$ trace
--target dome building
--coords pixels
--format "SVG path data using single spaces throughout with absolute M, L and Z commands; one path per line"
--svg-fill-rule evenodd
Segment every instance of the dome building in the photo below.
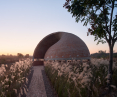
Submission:
M 85 43 L 77 36 L 73 34 L 65 32 L 57 32 L 50 34 L 43 38 L 38 44 L 34 51 L 33 58 L 37 60 L 33 62 L 33 65 L 43 65 L 43 61 L 50 60 L 54 61 L 55 60 L 59 60 L 57 61 L 64 60 L 77 60 L 90 59 L 90 53 Z

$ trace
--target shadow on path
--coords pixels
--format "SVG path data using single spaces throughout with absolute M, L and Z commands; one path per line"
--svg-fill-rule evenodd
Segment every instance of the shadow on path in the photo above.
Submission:
M 48 78 L 45 73 L 45 70 L 42 70 L 42 74 L 44 82 L 46 93 L 47 97 L 57 97 L 57 96 L 54 89 L 52 87 Z

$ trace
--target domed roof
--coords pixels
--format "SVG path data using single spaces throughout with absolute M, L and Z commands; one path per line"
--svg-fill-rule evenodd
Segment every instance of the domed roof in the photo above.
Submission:
M 90 59 L 90 54 L 88 49 L 85 43 L 77 36 L 73 34 L 65 32 L 57 32 L 50 34 L 46 36 L 46 37 L 41 40 L 35 49 L 33 56 L 35 58 L 47 60 L 64 60 L 79 59 Z
M 85 43 L 78 37 L 77 36 L 70 33 L 62 32 L 64 33 L 58 32 L 61 33 L 61 36 L 58 37 L 60 37 L 59 41 L 58 41 L 49 48 L 46 52 L 44 58 L 46 60 L 64 60 L 69 59 L 67 60 L 74 59 L 89 59 L 90 55 L 89 51 Z M 55 34 L 57 33 L 52 33 Z

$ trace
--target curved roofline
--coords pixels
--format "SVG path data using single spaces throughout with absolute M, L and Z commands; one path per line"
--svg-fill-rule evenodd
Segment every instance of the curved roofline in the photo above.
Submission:
M 41 40 L 36 47 L 33 54 L 33 57 L 38 59 L 51 60 L 65 60 L 65 59 L 69 60 L 74 59 L 72 58 L 71 59 L 71 55 L 73 55 L 72 57 L 76 57 L 74 58 L 76 59 L 82 59 L 80 58 L 84 59 L 82 58 L 86 59 L 90 59 L 89 54 L 90 54 L 88 48 L 82 39 L 75 35 L 71 33 L 59 31 L 58 32 L 54 32 L 48 35 Z M 60 53 L 65 52 L 67 52 L 65 53 L 66 55 L 68 51 L 68 53 L 72 53 L 67 56 L 70 56 L 68 57 L 61 58 L 63 57 L 63 55 L 60 55 Z M 55 58 L 55 54 L 59 54 L 59 55 L 59 57 L 57 58 Z M 77 58 L 77 54 L 78 52 L 81 53 L 80 55 L 78 54 L 79 57 Z M 51 54 L 53 58 L 48 58 L 50 57 Z M 84 53 L 85 53 L 85 56 L 81 55 Z M 74 53 L 77 52 L 75 55 L 73 53 Z M 58 53 L 56 52 L 57 50 L 58 52 Z M 64 48 L 63 50 L 61 49 Z M 54 49 L 54 53 L 53 51 Z M 49 54 L 49 57 L 48 56 Z

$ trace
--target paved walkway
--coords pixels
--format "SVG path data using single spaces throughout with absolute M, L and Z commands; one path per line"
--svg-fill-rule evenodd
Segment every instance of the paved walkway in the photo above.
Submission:
M 29 86 L 27 97 L 47 97 L 45 88 L 42 74 L 42 70 L 44 70 L 44 67 L 42 66 L 33 66 L 33 70 L 34 70 L 30 85 Z
M 28 92 L 26 96 L 27 97 L 57 97 L 57 95 L 54 90 L 50 84 L 50 83 L 45 73 L 44 66 L 34 66 L 32 67 L 33 71 L 32 69 L 33 73 L 29 86 L 28 91 Z

